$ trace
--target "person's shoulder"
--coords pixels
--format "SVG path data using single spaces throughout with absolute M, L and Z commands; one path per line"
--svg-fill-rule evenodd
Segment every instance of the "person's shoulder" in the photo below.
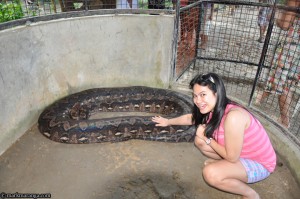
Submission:
M 249 120 L 249 115 L 248 111 L 243 108 L 236 105 L 232 105 L 234 106 L 229 107 L 229 109 L 227 113 L 226 119 L 227 121 L 236 122 L 248 122 Z
M 232 107 L 229 109 L 228 114 L 233 115 L 242 115 L 247 114 L 247 112 L 244 108 L 237 106 L 233 106 L 235 107 Z

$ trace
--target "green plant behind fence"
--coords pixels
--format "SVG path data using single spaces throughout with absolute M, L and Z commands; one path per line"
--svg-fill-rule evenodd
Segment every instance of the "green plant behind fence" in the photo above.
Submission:
M 24 15 L 20 1 L 21 0 L 15 0 L 11 2 L 4 2 L 0 3 L 0 23 L 3 22 L 19 19 L 23 17 Z

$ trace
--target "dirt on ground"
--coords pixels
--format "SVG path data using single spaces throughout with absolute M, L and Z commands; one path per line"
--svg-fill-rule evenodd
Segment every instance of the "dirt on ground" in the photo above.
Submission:
M 136 140 L 115 143 L 83 144 L 65 144 L 53 142 L 40 134 L 36 125 L 26 133 L 8 150 L 0 158 L 0 192 L 7 193 L 50 193 L 52 198 L 77 199 L 109 199 L 130 198 L 171 199 L 175 198 L 186 199 L 192 198 L 215 199 L 227 199 L 242 198 L 239 196 L 223 192 L 209 186 L 204 181 L 202 175 L 203 163 L 206 158 L 194 147 L 193 143 L 170 143 Z M 300 192 L 299 187 L 287 166 L 279 156 L 279 163 L 274 173 L 267 179 L 251 185 L 260 195 L 262 199 L 294 199 L 299 198 Z

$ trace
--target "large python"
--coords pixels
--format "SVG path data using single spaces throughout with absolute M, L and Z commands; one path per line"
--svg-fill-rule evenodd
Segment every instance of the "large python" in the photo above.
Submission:
M 157 127 L 151 119 L 152 115 L 161 115 L 165 117 L 174 117 L 191 112 L 192 104 L 190 99 L 185 95 L 176 91 L 139 86 L 133 87 L 105 88 L 94 88 L 70 95 L 57 101 L 45 109 L 41 114 L 38 120 L 39 129 L 42 134 L 53 141 L 73 144 L 88 143 L 117 142 L 132 139 L 137 139 L 170 142 L 190 142 L 194 140 L 195 128 L 192 126 L 179 126 Z M 116 117 L 117 113 L 120 116 Z

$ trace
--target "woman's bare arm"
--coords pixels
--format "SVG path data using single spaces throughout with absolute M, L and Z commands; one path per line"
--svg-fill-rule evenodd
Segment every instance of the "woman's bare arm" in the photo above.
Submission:
M 211 141 L 210 145 L 213 150 L 223 158 L 228 161 L 230 162 L 234 162 L 238 161 L 242 149 L 244 134 L 245 129 L 246 129 L 250 119 L 248 115 L 245 111 L 237 110 L 231 110 L 227 115 L 224 125 L 225 135 L 225 146 L 218 144 L 215 140 L 211 140 Z M 206 137 L 203 139 L 207 139 Z
M 158 124 L 155 125 L 157 126 L 161 126 L 166 127 L 164 126 L 179 125 L 192 125 L 192 114 L 188 114 L 177 117 L 169 119 L 159 116 L 152 117 L 152 121 Z

